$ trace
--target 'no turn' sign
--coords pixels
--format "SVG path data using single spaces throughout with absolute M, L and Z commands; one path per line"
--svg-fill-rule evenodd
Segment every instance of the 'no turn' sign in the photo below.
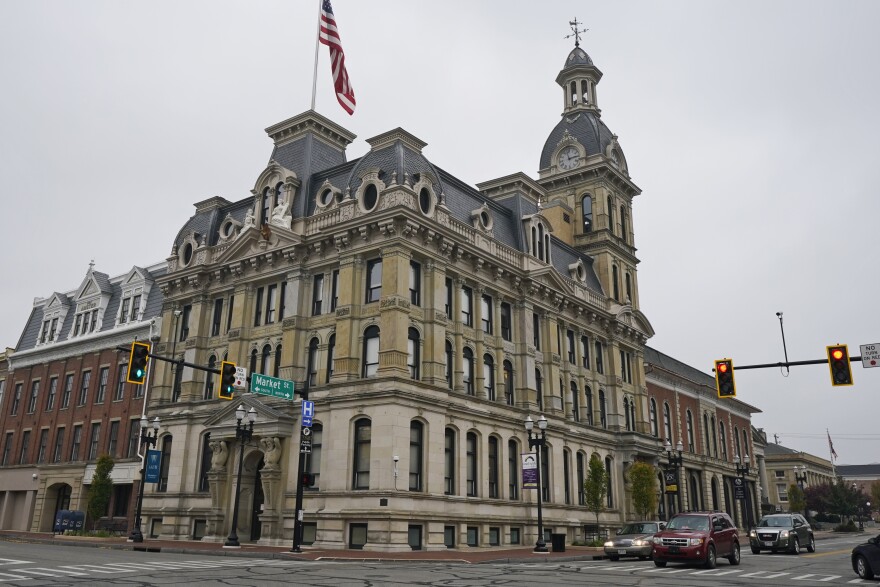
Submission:
M 876 367 L 880 367 L 880 343 L 860 345 L 860 352 L 863 365 L 864 368 Z

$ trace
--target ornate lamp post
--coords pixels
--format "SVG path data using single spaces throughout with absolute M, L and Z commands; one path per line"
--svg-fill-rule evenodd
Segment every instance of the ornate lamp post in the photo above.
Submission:
M 747 453 L 741 460 L 738 454 L 734 456 L 734 462 L 737 475 L 739 475 L 743 482 L 743 489 L 745 493 L 744 506 L 747 527 L 750 529 L 752 524 L 751 517 L 751 509 L 746 477 L 749 473 L 750 467 L 750 458 Z
M 528 434 L 529 448 L 536 448 L 537 462 L 537 505 L 538 527 L 538 536 L 536 544 L 534 548 L 534 552 L 549 552 L 544 540 L 544 536 L 542 514 L 542 496 L 543 488 L 541 480 L 541 452 L 546 443 L 546 435 L 547 421 L 543 414 L 537 421 L 539 432 L 533 433 L 534 423 L 529 415 L 527 416 L 524 425 Z
M 256 417 L 256 412 L 253 407 L 247 412 L 248 425 L 242 425 L 246 414 L 245 409 L 242 403 L 236 411 L 236 438 L 240 443 L 240 452 L 238 465 L 237 480 L 233 514 L 230 533 L 223 547 L 237 548 L 240 547 L 237 531 L 243 462 L 245 444 L 251 440 L 253 433 L 253 428 Z
M 128 539 L 129 542 L 133 542 L 140 543 L 144 540 L 141 528 L 142 521 L 141 517 L 142 511 L 142 504 L 144 496 L 145 474 L 146 451 L 145 449 L 140 472 L 141 476 L 136 508 L 135 525 Z M 140 443 L 142 447 L 152 447 L 156 445 L 160 425 L 160 421 L 157 416 L 152 423 L 152 435 L 148 429 L 149 423 L 147 418 L 144 414 L 140 420 Z
M 806 486 L 807 478 L 806 467 L 804 464 L 799 466 L 795 466 L 794 469 L 795 479 L 798 486 L 803 492 Z M 804 518 L 808 520 L 808 511 L 806 505 L 806 497 L 804 493 L 804 498 L 805 502 L 804 507 Z
M 674 471 L 678 472 L 683 463 L 683 444 L 681 440 L 678 441 L 674 451 L 670 439 L 667 438 L 664 447 L 668 461 L 668 465 L 663 469 L 666 471 Z M 681 479 L 679 478 L 676 492 L 677 498 L 678 512 L 682 512 L 681 485 Z M 671 516 L 671 510 L 667 514 L 667 519 Z

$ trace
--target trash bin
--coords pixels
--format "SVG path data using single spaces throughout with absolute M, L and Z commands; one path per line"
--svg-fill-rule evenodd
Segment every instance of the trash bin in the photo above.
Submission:
M 565 546 L 566 534 L 560 533 L 552 533 L 551 538 L 552 552 L 565 552 Z
M 63 534 L 65 530 L 67 530 L 69 526 L 71 515 L 71 510 L 58 510 L 55 515 L 55 519 L 53 527 L 53 533 L 59 534 Z

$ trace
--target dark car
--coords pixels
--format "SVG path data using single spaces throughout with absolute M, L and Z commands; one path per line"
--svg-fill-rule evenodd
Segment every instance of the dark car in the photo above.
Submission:
M 653 558 L 656 566 L 665 567 L 668 562 L 692 562 L 701 563 L 708 568 L 714 568 L 718 557 L 727 558 L 732 566 L 740 564 L 741 556 L 737 529 L 730 517 L 725 512 L 691 512 L 676 514 L 669 521 L 665 529 L 655 535 L 653 539 Z
M 852 549 L 851 559 L 853 570 L 857 573 L 860 578 L 868 580 L 873 579 L 876 574 L 880 574 L 880 534 L 878 536 L 871 538 L 865 543 L 858 545 Z
M 775 514 L 764 516 L 759 522 L 756 528 L 752 529 L 749 534 L 750 545 L 752 553 L 757 554 L 764 550 L 769 550 L 773 552 L 782 551 L 798 554 L 803 546 L 810 552 L 815 552 L 815 540 L 812 527 L 800 514 Z
M 652 538 L 655 533 L 665 528 L 665 522 L 655 521 L 632 522 L 622 527 L 616 534 L 614 538 L 604 543 L 604 551 L 610 560 L 616 561 L 625 556 L 636 556 L 643 560 L 651 558 L 653 545 Z

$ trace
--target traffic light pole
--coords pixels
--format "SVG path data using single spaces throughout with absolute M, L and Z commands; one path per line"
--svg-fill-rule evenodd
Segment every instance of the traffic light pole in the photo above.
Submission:
M 183 367 L 188 367 L 199 370 L 215 374 L 221 374 L 221 370 L 217 369 L 211 368 L 181 360 L 176 360 L 172 358 L 165 357 L 151 353 L 147 353 L 149 357 L 158 360 L 175 364 L 178 368 Z M 130 347 L 117 346 L 116 349 L 122 351 L 130 351 Z
M 798 361 L 790 362 L 785 362 L 751 365 L 735 366 L 735 370 L 738 371 L 748 369 L 755 369 L 777 367 L 785 367 L 821 364 L 829 364 L 829 359 L 821 359 L 819 360 Z M 850 362 L 859 362 L 862 360 L 861 356 L 848 357 Z
M 301 441 L 302 443 L 302 426 L 300 426 L 300 443 L 297 473 L 294 523 L 293 532 L 293 543 L 290 552 L 297 553 L 302 553 L 301 545 L 302 541 L 303 519 L 302 502 L 303 504 L 303 474 L 305 466 L 305 453 L 302 452 Z M 306 388 L 301 393 L 302 401 L 308 401 L 308 389 Z

